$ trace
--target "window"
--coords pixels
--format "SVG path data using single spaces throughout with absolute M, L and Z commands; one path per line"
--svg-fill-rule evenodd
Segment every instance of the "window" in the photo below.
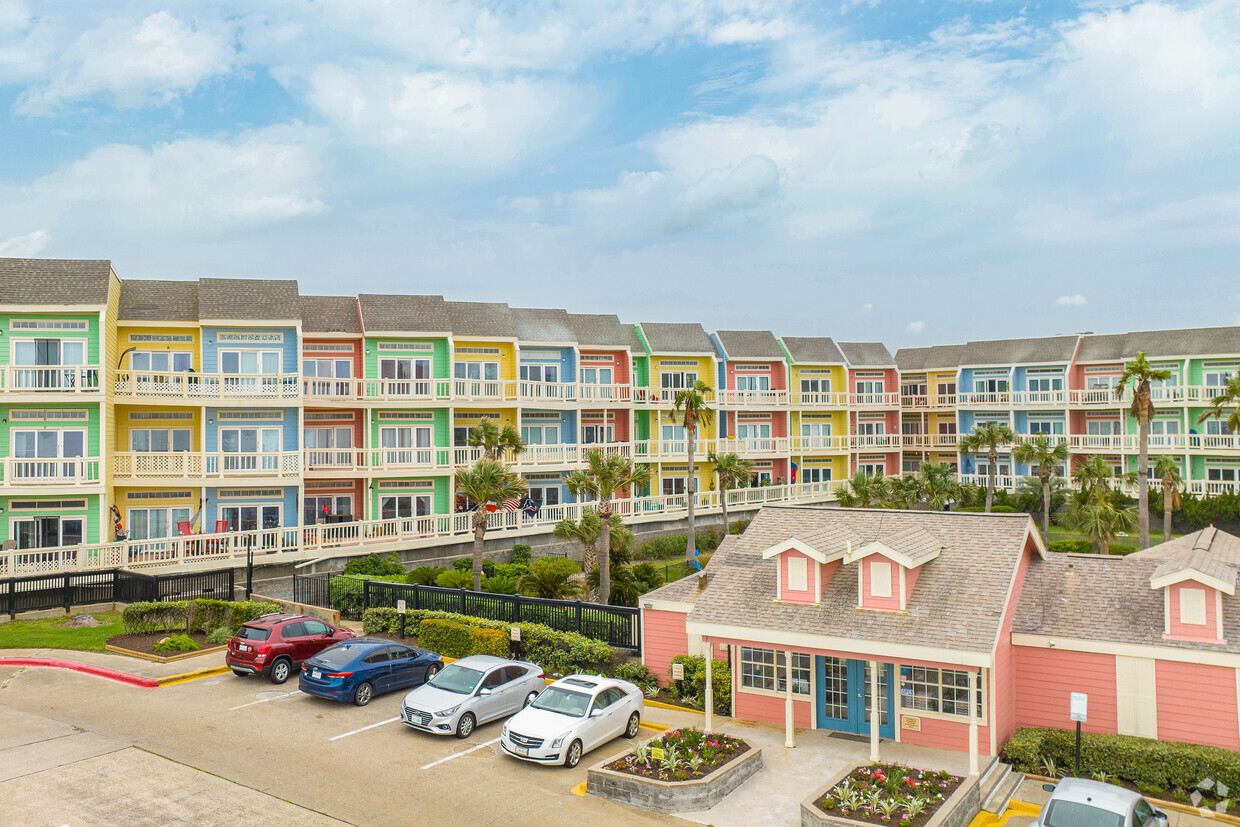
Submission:
M 305 636 L 305 628 L 303 622 L 299 621 L 285 625 L 281 630 L 281 637 L 285 639 L 291 639 Z
M 84 520 L 80 518 L 35 517 L 13 519 L 11 525 L 11 537 L 16 541 L 18 549 L 34 549 L 78 545 L 83 542 L 83 532 Z
M 885 475 L 885 463 L 859 463 L 857 467 L 858 472 L 867 476 L 872 476 L 876 477 Z
M 380 429 L 380 446 L 383 450 L 383 462 L 390 464 L 409 464 L 414 463 L 429 464 L 431 460 L 431 450 L 433 442 L 433 429 L 429 426 L 385 426 Z
M 467 447 L 469 443 L 469 438 L 472 428 L 468 427 L 453 427 L 453 443 L 454 447 Z
M 303 499 L 304 521 L 305 525 L 315 525 L 320 518 L 341 515 L 353 516 L 352 495 L 323 495 L 306 497 Z
M 281 431 L 277 428 L 229 428 L 219 430 L 220 451 L 224 454 L 224 470 L 255 470 L 274 471 L 279 469 L 279 455 L 281 444 Z
M 1028 386 L 1028 391 L 1036 393 L 1044 393 L 1062 390 L 1063 384 L 1062 377 L 1054 376 L 1056 377 L 1030 377 L 1027 382 Z
M 1010 462 L 999 461 L 996 465 L 996 475 L 1003 477 L 1011 475 L 1011 469 Z M 990 466 L 988 460 L 979 460 L 977 474 L 984 476 L 988 475 Z
M 131 369 L 138 372 L 171 373 L 189 372 L 192 368 L 192 353 L 181 351 L 135 351 L 131 356 Z
M 832 434 L 832 423 L 828 422 L 814 422 L 810 423 L 801 423 L 801 434 L 805 437 L 830 437 Z
M 974 378 L 974 391 L 979 394 L 992 393 L 1004 393 L 1008 391 L 1008 380 L 995 378 Z
M 332 633 L 331 628 L 321 621 L 310 619 L 306 619 L 303 623 L 306 635 L 323 635 Z
M 1179 420 L 1171 419 L 1154 419 L 1149 422 L 1149 434 L 1152 436 L 1166 436 L 1179 435 L 1181 432 L 1181 424 Z
M 864 394 L 868 395 L 877 394 L 882 394 L 886 391 L 884 381 L 880 379 L 874 380 L 862 380 L 858 379 L 855 384 L 855 390 L 857 394 Z
M 78 339 L 34 339 L 13 341 L 13 364 L 20 366 L 69 366 L 85 364 L 85 341 Z
M 787 690 L 786 667 L 786 652 L 750 647 L 741 647 L 740 665 L 741 671 L 741 686 L 745 688 L 785 693 Z M 792 670 L 792 691 L 794 695 L 809 695 L 811 691 L 811 679 L 812 659 L 810 655 L 801 653 L 793 653 Z
M 177 527 L 180 522 L 189 522 L 191 513 L 189 507 L 165 508 L 130 508 L 128 512 L 129 522 L 128 536 L 132 540 L 144 540 L 161 539 L 178 535 Z
M 1030 419 L 1028 427 L 1030 435 L 1039 434 L 1045 434 L 1049 436 L 1062 436 L 1064 433 L 1064 422 L 1061 420 L 1054 420 L 1050 419 L 1042 420 L 1038 420 Z M 1054 441 L 1050 442 L 1053 446 Z
M 225 521 L 228 531 L 254 531 L 260 528 L 267 529 L 279 528 L 281 524 L 281 507 L 278 503 L 268 505 L 229 505 L 221 506 L 220 511 L 221 519 Z
M 281 351 L 220 351 L 220 358 L 221 373 L 228 375 L 254 376 L 261 375 L 269 376 L 281 374 Z
M 660 387 L 663 389 L 681 389 L 692 387 L 698 378 L 697 372 L 662 372 L 660 375 Z
M 1121 424 L 1118 420 L 1098 419 L 1089 419 L 1087 422 L 1087 434 L 1091 436 L 1101 436 L 1122 435 Z
M 560 503 L 560 498 L 561 490 L 558 484 L 535 485 L 528 486 L 528 496 L 542 507 L 545 506 L 558 506 Z
M 170 451 L 179 452 L 189 451 L 191 442 L 191 429 L 135 429 L 130 432 L 130 438 L 131 450 L 137 452 L 166 452 Z
M 581 371 L 581 382 L 585 384 L 599 384 L 608 385 L 613 384 L 613 368 L 583 368 Z
M 1223 482 L 1236 483 L 1238 476 L 1238 469 L 1234 467 L 1207 467 L 1206 471 L 1207 475 L 1207 481 L 1214 482 Z
M 766 375 L 736 375 L 736 389 L 739 391 L 766 391 L 770 390 L 770 377 Z
M 881 436 L 885 434 L 885 422 L 881 420 L 875 421 L 859 421 L 857 424 L 857 434 L 868 436 Z
M 945 436 L 950 435 L 955 435 L 957 432 L 955 422 L 938 422 L 938 433 Z
M 1086 390 L 1113 390 L 1116 386 L 1118 382 L 1118 375 L 1087 375 L 1085 378 Z
M 1231 431 L 1228 429 L 1226 421 L 1220 418 L 1208 419 L 1203 425 L 1205 434 L 1209 436 L 1221 436 L 1230 435 Z
M 965 671 L 907 666 L 902 666 L 900 684 L 901 708 L 967 717 L 969 713 L 968 704 L 970 673 Z M 980 685 L 976 697 L 976 715 L 979 719 L 982 714 L 982 693 Z
M 869 561 L 870 592 L 872 597 L 879 598 L 892 598 L 892 564 L 888 561 Z
M 615 442 L 613 425 L 584 425 L 582 429 L 582 440 L 583 444 L 602 444 Z
M 770 485 L 773 481 L 772 472 L 768 470 L 759 470 L 754 472 L 750 480 L 750 487 L 759 487 L 763 485 Z
M 332 382 L 331 379 L 347 379 L 351 377 L 352 371 L 352 360 L 346 359 L 305 359 L 303 363 L 303 375 L 308 379 L 320 381 L 311 381 L 307 383 L 307 392 L 314 395 L 350 395 L 350 386 L 348 382 Z
M 800 470 L 801 482 L 808 484 L 811 483 L 830 482 L 833 478 L 832 467 L 809 467 Z
M 522 364 L 520 368 L 520 377 L 522 381 L 545 383 L 555 383 L 559 381 L 559 364 Z
M 459 380 L 498 381 L 499 364 L 495 362 L 457 362 L 454 366 L 454 377 Z
M 801 392 L 811 394 L 829 394 L 831 391 L 831 382 L 830 378 L 802 378 L 800 381 Z
M 431 379 L 431 360 L 427 358 L 416 359 L 410 358 L 381 358 L 379 362 L 380 378 L 386 380 L 387 394 L 410 394 L 418 387 L 416 383 Z
M 924 396 L 927 392 L 927 385 L 925 381 L 914 381 L 912 382 L 906 382 L 901 384 L 901 395 L 906 396 Z
M 521 437 L 526 446 L 556 445 L 560 444 L 559 435 L 559 424 L 553 425 L 522 425 L 521 430 Z
M 429 516 L 433 513 L 432 504 L 432 494 L 398 495 L 384 495 L 380 497 L 380 519 L 398 519 Z
M 806 591 L 808 588 L 808 560 L 804 557 L 791 557 L 788 561 L 788 577 L 787 588 L 792 591 Z
M 315 428 L 305 428 L 303 432 L 303 444 L 308 454 L 308 465 L 352 465 L 352 439 L 353 433 L 351 427 L 317 427 Z
M 771 450 L 771 423 L 742 423 L 737 426 L 738 437 L 743 440 L 754 440 L 759 441 L 755 447 L 759 450 Z
M 1206 387 L 1220 387 L 1225 386 L 1230 379 L 1236 375 L 1236 371 L 1233 367 L 1228 369 L 1206 369 L 1204 372 L 1204 382 Z
M 85 431 L 79 430 L 15 430 L 11 432 L 13 446 L 12 457 L 25 459 L 62 458 L 75 458 L 84 456 Z
M 677 477 L 673 478 L 664 478 L 662 481 L 662 492 L 664 496 L 680 496 L 685 494 L 686 490 L 686 480 L 682 477 Z
M 937 393 L 940 395 L 956 395 L 956 384 L 953 380 L 952 382 L 939 382 L 937 385 Z

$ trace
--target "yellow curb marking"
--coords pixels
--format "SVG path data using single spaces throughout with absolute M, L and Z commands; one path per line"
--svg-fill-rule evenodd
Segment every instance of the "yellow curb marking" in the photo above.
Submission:
M 587 782 L 583 782 L 571 788 L 571 793 L 575 795 L 582 796 L 586 795 Z
M 644 721 L 641 721 L 639 726 L 658 731 L 665 731 L 669 729 L 669 725 L 653 723 Z
M 979 813 L 968 827 L 1000 827 L 1007 824 L 1008 820 L 1014 816 L 1037 816 L 1041 810 L 1040 806 L 1030 803 L 1016 800 L 1012 800 L 1004 813 L 1000 816 L 985 812 Z
M 159 687 L 174 685 L 208 677 L 225 674 L 231 671 L 227 666 L 207 668 L 179 674 L 157 679 Z
M 645 705 L 663 709 L 700 714 L 704 714 L 703 710 L 697 710 L 685 707 L 677 706 L 657 701 L 650 700 L 646 700 Z

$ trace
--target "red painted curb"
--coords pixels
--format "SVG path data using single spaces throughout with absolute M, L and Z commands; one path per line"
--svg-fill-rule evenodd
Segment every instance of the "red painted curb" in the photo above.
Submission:
M 141 688 L 158 688 L 158 679 L 133 675 L 106 668 L 70 661 L 51 659 L 11 657 L 0 658 L 0 666 L 54 667 L 67 669 L 116 681 Z

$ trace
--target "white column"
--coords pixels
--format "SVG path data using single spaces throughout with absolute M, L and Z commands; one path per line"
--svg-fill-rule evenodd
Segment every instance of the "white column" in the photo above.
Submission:
M 869 662 L 871 674 L 870 687 L 871 708 L 870 725 L 870 762 L 876 762 L 880 761 L 879 738 L 879 732 L 881 716 L 880 711 L 879 680 L 878 671 L 880 664 L 874 660 Z
M 795 748 L 794 717 L 792 671 L 792 652 L 788 650 L 785 654 L 785 676 L 786 686 L 785 709 L 785 748 Z
M 979 671 L 969 670 L 969 696 L 968 700 L 969 716 L 969 775 L 979 775 L 979 759 L 977 706 L 977 695 L 979 687 Z
M 705 640 L 705 696 L 704 700 L 705 712 L 705 719 L 704 724 L 706 733 L 713 731 L 713 696 L 712 673 L 712 652 L 713 646 L 710 640 Z

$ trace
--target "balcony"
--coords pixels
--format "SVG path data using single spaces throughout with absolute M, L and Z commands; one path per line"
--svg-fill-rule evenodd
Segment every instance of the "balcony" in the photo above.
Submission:
M 899 408 L 901 404 L 900 393 L 849 393 L 847 397 L 849 406 L 853 408 L 871 409 L 882 408 Z
M 849 401 L 849 394 L 842 392 L 791 392 L 790 397 L 792 406 L 799 408 L 836 408 L 843 409 L 848 407 Z
M 0 373 L 0 388 L 8 394 L 69 395 L 97 394 L 101 391 L 99 366 L 22 366 L 8 365 Z
M 634 458 L 640 461 L 665 460 L 687 460 L 688 440 L 644 440 L 634 442 Z M 698 438 L 694 442 L 694 449 L 695 461 L 702 461 L 710 450 L 715 450 L 715 440 Z
M 797 436 L 791 438 L 791 448 L 793 454 L 808 454 L 846 452 L 849 448 L 849 437 L 844 435 L 827 435 L 823 436 Z
M 1001 392 L 970 392 L 957 394 L 957 408 L 981 408 L 1010 407 L 1012 399 L 1011 392 L 1003 391 Z
M 719 407 L 753 408 L 780 408 L 787 407 L 789 403 L 789 393 L 785 390 L 736 390 L 722 389 L 715 393 Z
M 518 382 L 513 380 L 473 380 L 453 379 L 452 384 L 452 400 L 460 402 L 516 402 L 518 398 Z
M 118 452 L 113 455 L 115 480 L 133 483 L 152 484 L 164 481 L 180 484 L 191 484 L 198 479 L 291 479 L 295 480 L 300 476 L 302 464 L 301 452 L 239 453 L 176 452 Z
M 581 447 L 576 444 L 557 444 L 553 445 L 527 445 L 521 453 L 516 455 L 509 451 L 504 454 L 503 461 L 521 470 L 532 468 L 572 465 L 578 463 L 582 457 Z M 484 455 L 482 448 L 458 447 L 453 450 L 453 466 L 471 466 Z
M 684 388 L 633 388 L 633 403 L 649 406 L 670 408 L 674 406 L 676 395 Z M 703 395 L 707 404 L 713 406 L 716 401 L 716 393 L 713 389 Z
M 715 449 L 717 453 L 734 452 L 743 457 L 766 456 L 779 457 L 788 456 L 790 448 L 790 439 L 786 437 L 772 437 L 770 438 L 721 438 L 715 441 Z
M 901 448 L 916 450 L 936 450 L 955 451 L 958 444 L 958 434 L 901 434 Z
M 0 487 L 7 489 L 33 487 L 83 487 L 100 485 L 100 458 L 23 458 L 7 457 L 0 460 Z
M 293 374 L 251 375 L 236 375 L 185 373 L 159 373 L 124 371 L 118 373 L 115 383 L 115 397 L 122 401 L 138 400 L 164 403 L 187 402 L 195 404 L 234 402 L 244 404 L 259 402 L 285 401 L 294 403 L 300 400 L 302 392 L 300 376 Z
M 603 407 L 616 404 L 630 404 L 633 400 L 633 390 L 630 385 L 612 384 L 591 384 L 583 383 L 577 385 L 577 401 L 583 405 Z
M 901 407 L 905 410 L 922 410 L 951 409 L 956 407 L 958 397 L 954 394 L 926 394 L 922 395 L 901 395 Z
M 445 402 L 451 399 L 452 380 L 442 379 L 360 379 L 361 393 L 365 401 L 420 402 Z M 306 402 L 311 402 L 309 393 Z M 311 380 L 319 383 L 323 380 Z
M 1218 496 L 1224 494 L 1240 494 L 1240 481 L 1193 480 L 1188 483 L 1188 491 L 1196 496 Z
M 547 406 L 563 405 L 577 403 L 577 385 L 573 383 L 559 383 L 520 381 L 518 385 L 518 401 L 523 404 Z
M 1065 406 L 1068 401 L 1068 391 L 1062 390 L 1053 390 L 1049 391 L 1016 391 L 1011 393 L 1012 405 L 1018 407 L 1030 407 L 1034 408 L 1057 407 Z
M 899 450 L 902 444 L 901 435 L 897 434 L 855 434 L 850 436 L 850 449 L 855 450 Z

